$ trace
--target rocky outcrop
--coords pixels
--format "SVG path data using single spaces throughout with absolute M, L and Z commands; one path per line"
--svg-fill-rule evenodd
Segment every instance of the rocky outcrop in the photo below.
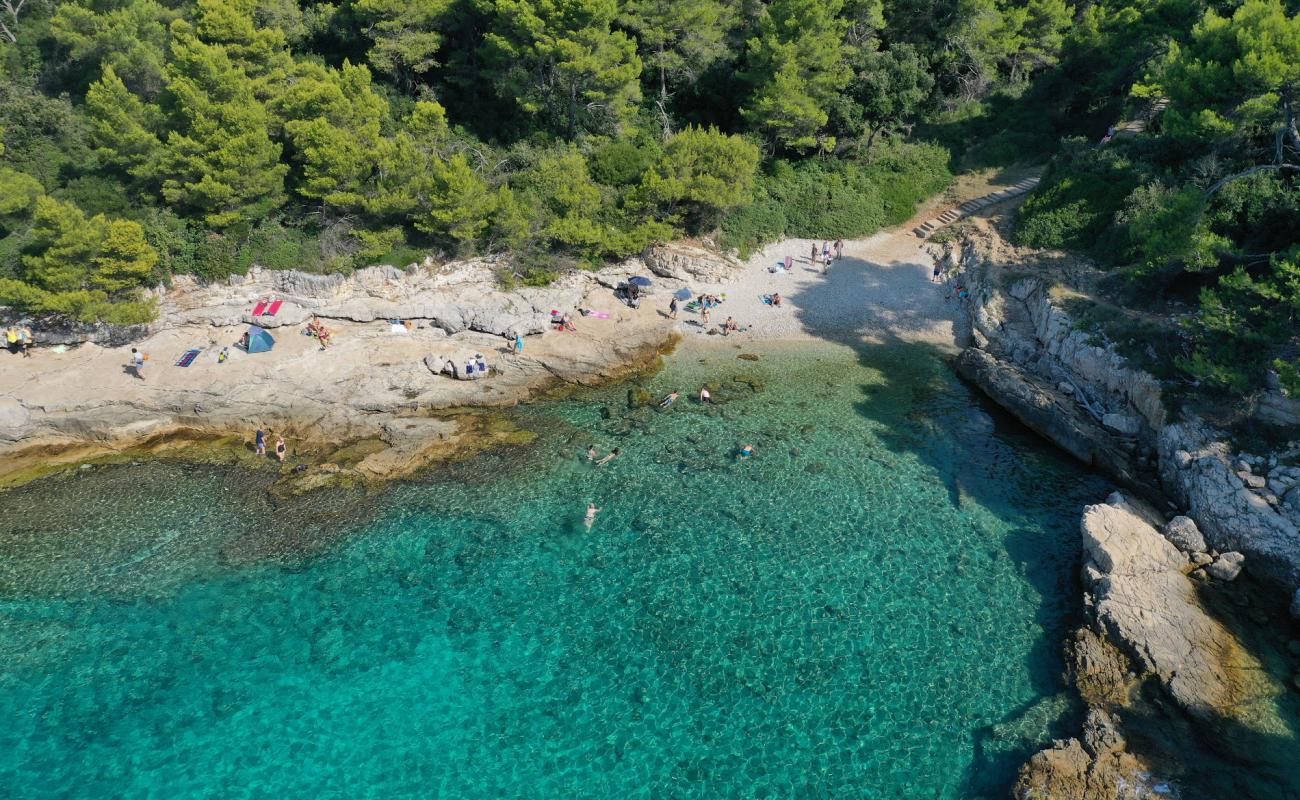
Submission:
M 1262 668 L 1238 643 L 1233 633 L 1203 609 L 1187 574 L 1191 568 L 1186 557 L 1151 524 L 1160 520 L 1135 501 L 1118 498 L 1118 502 L 1088 506 L 1084 511 L 1081 529 L 1085 556 L 1084 577 L 1094 624 L 1140 665 L 1144 673 L 1157 679 L 1179 706 L 1207 720 L 1234 716 L 1242 705 L 1271 693 L 1267 682 L 1261 679 Z
M 709 284 L 725 283 L 741 266 L 738 262 L 722 254 L 687 244 L 681 242 L 653 245 L 641 257 L 647 269 L 657 276 L 684 281 L 696 281 Z
M 1130 705 L 1138 681 L 1126 656 L 1089 626 L 1077 631 L 1069 647 L 1070 679 L 1090 708 L 1079 736 L 1058 741 L 1033 756 L 1021 769 L 1013 794 L 1015 800 L 1145 800 L 1158 797 L 1168 799 L 1173 790 L 1145 760 L 1129 751 L 1116 714 Z
M 958 246 L 949 243 L 939 257 L 964 281 L 968 296 L 968 345 L 956 362 L 957 371 L 1032 429 L 1131 490 L 1155 501 L 1159 494 L 1156 470 L 1156 434 L 1167 421 L 1159 383 L 1148 374 L 1129 368 L 1122 357 L 1075 328 L 1071 317 L 1052 302 L 1049 282 L 1036 277 L 1009 278 L 991 260 L 994 234 L 977 230 Z
M 1288 596 L 1300 586 L 1300 532 L 1295 521 L 1286 514 L 1286 506 L 1277 507 L 1268 502 L 1257 492 L 1251 490 L 1239 475 L 1230 449 L 1217 432 L 1197 420 L 1165 426 L 1159 437 L 1161 479 L 1166 492 L 1194 518 L 1208 545 L 1220 551 L 1237 551 L 1244 554 L 1254 573 L 1286 588 Z
M 1161 515 L 1143 502 L 1115 493 L 1105 503 L 1085 507 L 1080 526 L 1088 624 L 1078 631 L 1071 645 L 1071 678 L 1089 709 L 1081 734 L 1035 754 L 1022 768 L 1013 796 L 1020 800 L 1068 799 L 1121 800 L 1194 796 L 1177 776 L 1194 771 L 1193 757 L 1180 750 L 1179 737 L 1191 735 L 1183 716 L 1213 728 L 1232 727 L 1279 731 L 1286 730 L 1270 701 L 1281 689 L 1268 678 L 1260 663 L 1243 647 L 1231 629 L 1203 607 L 1188 573 L 1195 567 L 1159 530 Z M 1155 743 L 1148 741 L 1142 757 L 1132 752 L 1124 732 L 1127 720 L 1162 731 Z M 1153 684 L 1160 689 L 1157 697 L 1141 688 Z M 1179 523 L 1174 531 L 1185 536 L 1185 524 Z
M 1128 453 L 1100 424 L 1088 417 L 1074 412 L 1074 401 L 1045 380 L 1023 370 L 1013 363 L 1001 360 L 981 349 L 967 348 L 959 356 L 954 365 L 958 373 L 997 401 L 1000 405 L 1028 427 L 1051 441 L 1087 465 L 1097 467 L 1125 485 L 1138 490 L 1152 485 L 1132 473 Z
M 103 323 L 91 323 L 52 316 L 29 316 L 16 313 L 9 309 L 0 306 L 0 329 L 12 326 L 27 327 L 32 331 L 37 345 L 42 347 L 59 346 L 70 346 L 91 342 L 108 347 L 119 347 L 139 341 L 149 334 L 150 326 L 145 324 L 128 326 Z
M 1153 376 L 1133 368 L 1111 346 L 1076 327 L 1070 315 L 1053 302 L 1053 284 L 1045 278 L 1014 273 L 992 256 L 1004 247 L 992 230 L 975 230 L 958 245 L 949 244 L 939 256 L 965 281 L 969 296 L 969 345 L 955 364 L 960 373 L 1031 428 L 1140 495 L 1163 506 L 1170 502 L 1196 522 L 1205 544 L 1187 543 L 1189 551 L 1239 552 L 1253 573 L 1281 587 L 1289 597 L 1300 585 L 1300 468 L 1262 459 L 1237 464 L 1224 434 L 1194 419 L 1171 421 L 1165 408 L 1160 383 Z M 1223 576 L 1237 571 L 1226 562 L 1214 570 Z

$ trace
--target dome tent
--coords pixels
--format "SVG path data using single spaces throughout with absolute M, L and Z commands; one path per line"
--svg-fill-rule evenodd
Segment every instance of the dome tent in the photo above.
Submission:
M 262 328 L 257 326 L 250 326 L 246 334 L 246 341 L 244 342 L 247 352 L 251 354 L 270 351 L 274 345 L 274 341 L 269 332 Z

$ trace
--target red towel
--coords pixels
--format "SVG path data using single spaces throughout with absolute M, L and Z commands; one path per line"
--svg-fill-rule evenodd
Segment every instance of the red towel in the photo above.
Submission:
M 283 300 L 276 299 L 269 307 L 266 311 L 266 315 L 273 316 L 276 314 L 283 304 Z
M 267 305 L 267 301 L 263 300 L 264 301 L 259 301 L 252 311 L 252 316 L 261 316 L 266 309 Z

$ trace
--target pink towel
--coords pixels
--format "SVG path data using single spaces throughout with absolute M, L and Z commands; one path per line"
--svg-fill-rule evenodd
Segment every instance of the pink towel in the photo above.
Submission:
M 273 316 L 276 314 L 283 304 L 283 300 L 277 299 L 266 309 L 266 315 Z
M 609 319 L 612 315 L 608 312 L 592 312 L 591 316 L 600 319 Z
M 266 309 L 267 305 L 267 301 L 263 300 L 264 301 L 259 301 L 252 311 L 252 316 L 261 316 Z

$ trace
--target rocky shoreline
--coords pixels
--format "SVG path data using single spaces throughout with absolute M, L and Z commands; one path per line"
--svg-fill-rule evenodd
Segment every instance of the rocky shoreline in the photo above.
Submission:
M 1300 490 L 1292 491 L 1300 477 L 1284 449 L 1262 456 L 1235 454 L 1227 434 L 1194 417 L 1170 420 L 1157 379 L 1132 367 L 1111 346 L 1083 332 L 1053 299 L 1054 275 L 1032 269 L 1035 253 L 1015 253 L 988 223 L 972 226 L 934 255 L 968 293 L 965 346 L 954 365 L 959 373 L 1027 426 L 1117 482 L 1128 493 L 1084 509 L 1081 525 L 1086 623 L 1070 645 L 1070 677 L 1088 709 L 1081 733 L 1035 755 L 1023 768 L 1013 795 L 1018 798 L 1114 798 L 1197 797 L 1191 753 L 1172 745 L 1217 732 L 1222 738 L 1207 750 L 1212 756 L 1249 762 L 1251 754 L 1237 751 L 1228 730 L 1286 731 L 1272 700 L 1289 689 L 1268 674 L 1220 613 L 1211 613 L 1202 598 L 1208 584 L 1225 585 L 1246 571 L 1265 594 L 1281 593 L 1293 616 L 1300 617 Z M 1262 404 L 1272 424 L 1294 424 L 1287 399 Z M 1164 732 L 1130 748 L 1127 731 L 1153 728 Z
M 404 476 L 430 461 L 480 449 L 488 423 L 482 413 L 464 412 L 515 405 L 561 384 L 588 384 L 614 380 L 648 367 L 673 346 L 678 335 L 654 308 L 630 309 L 615 299 L 612 290 L 634 274 L 654 275 L 658 289 L 670 291 L 690 281 L 718 281 L 737 271 L 735 262 L 700 248 L 681 244 L 656 248 L 640 258 L 597 272 L 574 272 L 546 287 L 503 288 L 490 260 L 364 269 L 349 276 L 258 270 L 209 285 L 182 276 L 154 294 L 161 314 L 154 324 L 126 329 L 100 325 L 36 325 L 39 345 L 32 359 L 13 359 L 0 381 L 0 481 L 11 485 L 81 461 L 217 439 L 246 439 L 258 426 L 287 437 L 296 467 L 294 482 L 307 487 L 338 478 L 381 480 Z M 276 340 L 271 352 L 249 354 L 233 346 L 249 324 L 267 329 Z M 331 327 L 335 341 L 327 352 L 299 330 L 314 315 Z M 152 356 L 144 380 L 136 380 L 125 367 L 131 345 Z M 374 443 L 365 457 L 341 467 L 333 454 L 360 440 Z M 478 354 L 491 366 L 484 380 L 467 380 L 461 365 Z M 578 332 L 554 332 L 552 311 L 577 319 Z M 257 301 L 273 297 L 283 301 L 275 316 L 253 315 Z M 190 367 L 176 370 L 167 364 L 189 349 L 202 350 Z M 516 335 L 526 341 L 523 353 L 513 348 Z M 579 309 L 601 312 L 584 318 Z

